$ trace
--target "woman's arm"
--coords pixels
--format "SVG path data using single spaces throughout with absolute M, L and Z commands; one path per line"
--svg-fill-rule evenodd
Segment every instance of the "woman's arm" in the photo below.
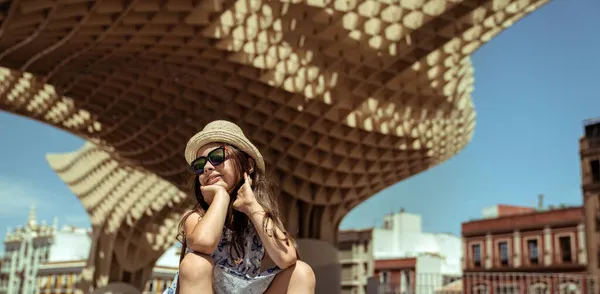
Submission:
M 283 237 L 284 235 L 282 231 L 274 225 L 272 219 L 267 219 L 266 231 L 263 225 L 265 218 L 265 212 L 261 205 L 257 203 L 248 209 L 248 216 L 254 225 L 269 257 L 280 269 L 285 269 L 295 264 L 297 260 L 296 251 L 291 241 L 286 243 L 285 241 L 279 239 L 275 236 Z
M 230 199 L 228 194 L 224 190 L 216 193 L 211 204 L 205 214 L 202 216 L 197 212 L 190 215 L 185 222 L 185 231 L 186 245 L 194 251 L 200 253 L 210 255 L 214 252 L 220 241 L 223 228 Z

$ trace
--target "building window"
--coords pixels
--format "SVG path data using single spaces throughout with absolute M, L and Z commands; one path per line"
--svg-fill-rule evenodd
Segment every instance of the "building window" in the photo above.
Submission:
M 67 282 L 68 276 L 66 274 L 62 274 L 64 275 L 61 275 L 61 287 L 63 288 L 67 288 Z
M 384 229 L 392 229 L 392 226 L 391 221 L 387 220 L 385 220 L 384 223 Z
M 519 288 L 518 286 L 514 285 L 499 285 L 501 286 L 496 286 L 495 293 L 510 294 L 516 294 L 520 293 Z
M 528 293 L 537 294 L 549 294 L 550 292 L 546 283 L 542 282 L 539 282 L 532 284 L 529 286 L 529 290 Z
M 473 287 L 473 289 L 472 293 L 475 294 L 487 294 L 488 292 L 487 285 L 481 284 Z
M 389 272 L 385 271 L 384 272 L 380 272 L 380 283 L 385 284 L 389 283 Z
M 39 279 L 41 280 L 40 287 L 45 288 L 49 287 L 48 286 L 48 282 L 49 280 L 47 276 L 44 276 Z
M 472 249 L 473 263 L 475 267 L 481 267 L 481 245 L 479 244 L 474 244 L 476 245 L 472 245 Z
M 527 241 L 528 254 L 529 256 L 529 261 L 531 265 L 538 265 L 539 263 L 538 244 L 538 243 L 537 239 L 531 239 Z
M 561 236 L 563 237 L 559 237 L 559 243 L 560 249 L 561 259 L 563 263 L 568 263 L 572 262 L 571 240 L 571 236 Z
M 590 162 L 592 178 L 592 183 L 598 184 L 599 182 L 600 184 L 600 164 L 599 160 L 593 160 Z
M 148 291 L 150 292 L 154 292 L 154 288 L 155 280 L 151 280 L 150 282 L 149 280 L 148 287 Z
M 509 256 L 508 243 L 505 241 L 501 242 L 499 242 L 498 245 L 500 260 L 500 264 L 503 266 L 508 266 L 509 264 Z

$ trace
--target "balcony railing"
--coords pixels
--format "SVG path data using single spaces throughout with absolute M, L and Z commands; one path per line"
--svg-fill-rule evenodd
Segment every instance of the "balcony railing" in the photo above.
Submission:
M 581 147 L 584 148 L 585 150 L 592 151 L 592 153 L 595 149 L 599 149 L 600 147 L 600 138 L 596 138 L 592 137 L 593 138 L 586 138 L 585 142 L 587 142 Z
M 417 274 L 414 281 L 403 280 L 395 283 L 380 283 L 371 278 L 367 294 L 477 294 L 481 293 L 490 294 L 568 294 L 592 294 L 599 293 L 596 278 L 585 274 L 539 273 L 483 273 L 471 272 L 455 279 L 450 279 L 439 274 Z
M 354 255 L 352 251 L 353 250 L 346 250 L 344 251 L 339 251 L 338 256 L 340 260 L 349 260 L 353 259 Z

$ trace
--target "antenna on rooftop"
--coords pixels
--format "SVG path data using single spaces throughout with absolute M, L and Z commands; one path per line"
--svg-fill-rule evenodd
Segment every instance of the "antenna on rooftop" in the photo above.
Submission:
M 54 217 L 53 224 L 53 228 L 56 232 L 58 229 L 58 217 Z

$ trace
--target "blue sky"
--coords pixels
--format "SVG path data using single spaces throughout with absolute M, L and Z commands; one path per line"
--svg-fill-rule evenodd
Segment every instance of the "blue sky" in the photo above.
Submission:
M 577 142 L 583 131 L 582 120 L 600 116 L 600 55 L 599 17 L 600 1 L 592 0 L 562 1 L 555 0 L 514 25 L 478 50 L 473 56 L 475 71 L 475 89 L 473 97 L 478 117 L 475 133 L 471 142 L 461 153 L 443 164 L 395 185 L 374 196 L 349 213 L 342 223 L 341 229 L 367 227 L 380 222 L 383 214 L 399 210 L 402 206 L 409 212 L 422 214 L 424 230 L 434 232 L 450 232 L 459 235 L 461 222 L 480 217 L 481 208 L 499 203 L 521 205 L 536 205 L 537 195 L 543 193 L 547 204 L 581 204 L 580 172 Z M 50 222 L 57 215 L 61 226 L 65 223 L 89 227 L 89 221 L 80 203 L 47 164 L 44 154 L 66 152 L 78 149 L 84 141 L 52 127 L 0 111 L 0 225 L 14 227 L 25 223 L 30 205 L 36 203 L 38 219 Z

